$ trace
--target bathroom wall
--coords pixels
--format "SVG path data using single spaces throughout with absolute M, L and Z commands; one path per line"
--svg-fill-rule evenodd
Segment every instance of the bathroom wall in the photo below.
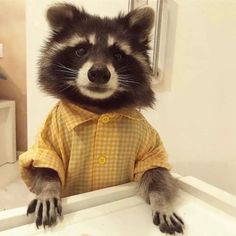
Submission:
M 230 192 L 236 194 L 236 187 L 235 183 L 236 175 L 236 81 L 235 59 L 236 51 L 236 1 L 232 0 L 225 1 L 221 0 L 169 0 L 170 8 L 170 16 L 168 36 L 165 78 L 156 90 L 157 102 L 155 110 L 145 112 L 146 116 L 159 131 L 168 150 L 170 159 L 175 171 L 183 175 L 192 175 Z
M 16 101 L 16 125 L 17 129 L 16 133 L 17 137 L 17 150 L 20 151 L 26 150 L 27 146 L 27 124 L 26 101 L 26 58 L 25 15 L 25 0 L 0 0 L 0 43 L 3 43 L 4 47 L 4 58 L 0 58 L 0 65 L 6 72 L 8 80 L 4 81 L 0 80 L 0 99 L 7 99 Z

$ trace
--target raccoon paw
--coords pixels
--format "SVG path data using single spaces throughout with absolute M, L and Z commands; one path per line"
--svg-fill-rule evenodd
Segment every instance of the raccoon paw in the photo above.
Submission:
M 62 209 L 61 202 L 60 198 L 55 197 L 47 198 L 43 198 L 39 195 L 38 197 L 30 202 L 27 209 L 27 215 L 33 213 L 35 213 L 35 224 L 38 229 L 42 224 L 45 229 L 45 226 L 51 226 L 57 223 L 57 216 L 60 215 L 61 217 Z
M 153 223 L 158 226 L 159 226 L 161 232 L 164 233 L 168 234 L 173 235 L 176 233 L 181 233 L 183 234 L 184 223 L 182 219 L 176 214 L 175 213 L 169 214 L 163 214 L 157 211 L 154 214 L 153 219 Z

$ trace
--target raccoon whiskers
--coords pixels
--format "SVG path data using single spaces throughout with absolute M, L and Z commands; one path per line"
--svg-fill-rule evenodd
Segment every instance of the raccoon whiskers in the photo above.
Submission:
M 61 63 L 58 63 L 55 65 L 61 68 L 65 69 L 72 72 L 77 73 L 77 70 L 67 67 Z
M 126 66 L 122 66 L 124 67 L 120 67 L 117 71 L 118 74 L 122 73 L 121 74 L 125 72 L 126 73 L 127 73 L 129 68 Z
M 60 63 L 56 64 L 56 66 L 60 69 L 56 69 L 56 71 L 64 73 L 66 75 L 68 75 L 67 78 L 74 79 L 76 79 L 78 72 L 78 71 L 71 68 L 67 67 Z
M 55 71 L 62 72 L 66 75 L 68 75 L 68 76 L 64 78 L 72 78 L 76 79 L 77 75 L 77 74 L 70 72 L 69 72 L 65 70 L 57 70 Z
M 121 85 L 128 88 L 132 87 L 132 85 L 137 86 L 143 87 L 141 86 L 144 86 L 140 83 L 133 81 L 126 80 L 122 80 L 120 79 L 119 81 L 120 85 Z
M 68 82 L 65 86 L 64 83 L 62 87 L 59 88 L 61 89 L 57 90 L 61 92 L 63 91 L 69 88 L 69 87 L 73 87 L 74 88 L 73 84 L 69 83 Z
M 121 83 L 118 88 L 117 91 L 129 91 L 132 86 L 127 86 L 129 85 L 123 84 Z
M 125 84 L 129 86 L 130 84 L 137 85 L 141 87 L 143 86 L 142 84 L 136 81 L 135 82 L 132 78 L 134 77 L 127 75 L 119 75 L 119 81 L 122 85 L 126 85 Z
M 65 69 L 60 68 L 56 70 L 59 71 L 66 72 L 72 74 L 77 74 L 77 72 L 73 72 L 66 69 Z
M 126 84 L 126 83 L 129 84 L 134 84 L 142 86 L 142 84 L 137 82 L 126 80 L 119 80 L 121 83 Z

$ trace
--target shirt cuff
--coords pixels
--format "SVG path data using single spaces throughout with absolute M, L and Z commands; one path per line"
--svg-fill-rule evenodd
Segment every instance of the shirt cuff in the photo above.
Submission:
M 20 172 L 23 179 L 27 186 L 27 187 L 31 188 L 32 184 L 32 176 L 31 172 L 32 172 L 31 168 L 33 167 L 48 168 L 52 169 L 57 172 L 58 175 L 60 179 L 62 186 L 63 187 L 64 187 L 65 181 L 65 172 L 62 160 L 59 157 L 56 152 L 53 151 L 48 149 L 38 148 L 33 148 L 31 149 L 30 149 L 26 152 L 21 155 L 20 154 L 19 160 Z
M 158 160 L 158 158 L 153 158 L 152 160 L 146 161 L 140 161 L 136 164 L 134 172 L 134 181 L 139 181 L 144 173 L 149 170 L 152 169 L 160 167 L 164 168 L 171 171 L 172 167 L 166 160 Z

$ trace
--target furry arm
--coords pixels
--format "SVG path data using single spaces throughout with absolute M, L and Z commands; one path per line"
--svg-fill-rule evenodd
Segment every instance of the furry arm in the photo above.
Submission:
M 61 215 L 62 210 L 60 194 L 61 190 L 61 184 L 59 178 L 57 174 L 54 170 L 47 168 L 36 168 L 32 171 L 33 179 L 33 183 L 31 189 L 31 191 L 37 195 L 35 199 L 31 201 L 28 207 L 27 211 L 27 215 L 35 212 L 35 222 L 37 227 L 41 225 L 45 226 L 47 225 L 49 226 L 55 224 L 57 220 L 57 214 Z
M 179 233 L 183 233 L 184 224 L 182 219 L 174 212 L 174 204 L 177 196 L 178 188 L 178 181 L 174 178 L 172 176 L 168 170 L 164 168 L 159 167 L 146 171 L 143 175 L 140 181 L 140 187 L 139 185 L 140 194 L 147 203 L 150 203 L 152 211 L 153 217 L 153 223 L 160 227 L 161 232 L 171 234 Z

